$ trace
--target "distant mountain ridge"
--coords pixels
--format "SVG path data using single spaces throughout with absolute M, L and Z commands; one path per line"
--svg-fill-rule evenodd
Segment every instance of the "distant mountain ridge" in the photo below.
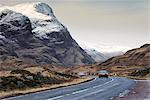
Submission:
M 109 58 L 105 55 L 99 52 L 94 49 L 85 49 L 84 47 L 84 49 L 87 53 L 88 54 L 97 62 L 102 62 L 108 59 Z
M 150 66 L 150 44 L 146 44 L 144 45 L 139 48 L 133 49 L 128 51 L 123 55 L 115 57 L 113 57 L 104 62 L 103 62 L 100 64 L 98 65 L 103 66 Z
M 112 57 L 117 56 L 124 54 L 123 50 L 122 52 L 120 51 L 110 51 L 112 52 L 108 51 L 110 52 L 104 51 L 106 52 L 99 52 L 104 50 L 102 49 L 104 48 L 99 48 L 99 51 L 95 49 L 93 48 L 95 47 L 91 47 L 84 44 L 80 44 L 80 45 L 87 53 L 88 54 L 97 62 L 102 62 L 107 60 Z
M 59 22 L 53 13 L 52 9 L 47 4 L 38 2 L 38 3 L 25 4 L 21 4 L 11 7 L 0 7 L 0 59 L 0 63 L 2 63 L 9 59 L 12 61 L 11 59 L 16 59 L 23 62 L 27 63 L 36 64 L 53 64 L 63 66 L 85 65 L 95 63 L 95 61 L 83 50 L 71 36 L 66 27 Z

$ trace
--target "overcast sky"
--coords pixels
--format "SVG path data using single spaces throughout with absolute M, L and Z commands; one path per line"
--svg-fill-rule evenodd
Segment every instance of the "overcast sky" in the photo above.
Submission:
M 133 48 L 138 47 L 150 41 L 150 1 L 148 0 L 0 0 L 0 4 L 3 5 L 14 5 L 18 3 L 29 2 L 34 2 L 41 1 L 47 3 L 52 7 L 54 12 L 56 16 L 59 20 L 61 22 L 67 27 L 71 34 L 77 42 L 81 43 L 97 44 L 102 45 L 100 44 L 112 45 L 123 46 L 127 46 Z

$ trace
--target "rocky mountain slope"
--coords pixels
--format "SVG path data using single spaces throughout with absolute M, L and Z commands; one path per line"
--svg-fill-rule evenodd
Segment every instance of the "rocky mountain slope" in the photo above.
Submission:
M 146 44 L 144 45 L 139 48 L 133 49 L 128 51 L 123 55 L 115 57 L 113 57 L 104 62 L 99 65 L 102 66 L 150 66 L 150 44 Z
M 63 66 L 67 66 L 82 65 L 91 64 L 95 62 L 76 42 L 71 36 L 66 27 L 60 23 L 54 15 L 52 10 L 47 4 L 43 3 L 35 3 L 31 4 L 22 4 L 12 7 L 0 7 L 0 59 L 0 63 L 2 63 L 6 60 L 11 59 L 16 59 L 25 63 L 38 64 L 54 64 Z

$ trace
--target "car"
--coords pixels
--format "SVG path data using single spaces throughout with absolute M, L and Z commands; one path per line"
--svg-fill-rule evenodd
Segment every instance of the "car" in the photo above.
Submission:
M 106 70 L 100 70 L 98 73 L 98 77 L 101 78 L 108 78 L 109 74 L 108 76 L 108 71 Z

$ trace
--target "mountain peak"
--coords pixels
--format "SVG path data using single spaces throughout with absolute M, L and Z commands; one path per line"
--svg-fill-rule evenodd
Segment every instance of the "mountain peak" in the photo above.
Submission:
M 15 11 L 23 13 L 23 14 L 28 16 L 30 18 L 43 19 L 47 20 L 48 19 L 52 19 L 54 16 L 52 9 L 48 4 L 40 2 L 35 2 L 37 3 L 27 3 L 19 4 L 15 6 L 11 7 L 11 9 L 15 10 Z
M 44 14 L 49 16 L 49 15 L 53 16 L 53 12 L 52 9 L 48 4 L 40 2 L 36 2 L 38 3 L 34 3 L 34 7 L 35 7 L 37 12 Z
M 54 64 L 63 66 L 67 66 L 82 65 L 91 64 L 95 63 L 93 59 L 81 48 L 71 36 L 69 32 L 66 27 L 63 26 L 52 13 L 52 9 L 46 4 L 42 3 L 35 3 L 31 4 L 20 4 L 15 6 L 7 7 L 0 7 L 0 11 L 2 14 L 0 17 L 0 29 L 0 59 L 4 59 L 5 56 L 10 58 L 11 60 L 12 55 L 15 59 L 17 58 L 24 62 L 24 63 L 39 64 Z M 9 11 L 5 10 L 3 9 L 9 9 Z
M 20 13 L 18 13 L 8 9 L 6 9 L 1 12 L 0 13 L 0 28 L 1 26 L 0 32 L 0 36 L 1 34 L 0 38 L 5 38 L 3 37 L 9 38 L 13 38 L 15 36 L 23 34 L 26 35 L 24 34 L 28 34 L 31 32 L 27 31 L 31 29 L 30 20 L 29 21 L 28 17 L 25 16 Z
M 18 12 L 23 14 L 24 15 L 28 16 L 30 18 L 43 19 L 47 20 L 48 19 L 53 19 L 51 18 L 55 17 L 53 13 L 52 9 L 48 4 L 40 2 L 35 2 L 37 3 L 26 3 L 20 4 L 13 6 L 8 6 L 10 7 L 6 6 L 0 6 L 0 11 L 4 10 L 5 9 L 10 9 L 10 10 Z
M 35 2 L 37 3 L 26 3 L 20 4 L 13 6 L 8 7 L 6 6 L 0 7 L 0 11 L 4 10 L 5 9 L 9 9 L 16 12 L 20 13 L 28 17 L 30 20 L 32 24 L 32 30 L 33 28 L 32 32 L 36 35 L 35 36 L 42 39 L 48 39 L 51 32 L 52 34 L 53 32 L 57 33 L 65 29 L 66 29 L 57 19 L 53 13 L 52 8 L 47 4 L 39 2 Z
M 141 48 L 150 46 L 150 44 L 144 44 L 144 45 L 139 48 Z

